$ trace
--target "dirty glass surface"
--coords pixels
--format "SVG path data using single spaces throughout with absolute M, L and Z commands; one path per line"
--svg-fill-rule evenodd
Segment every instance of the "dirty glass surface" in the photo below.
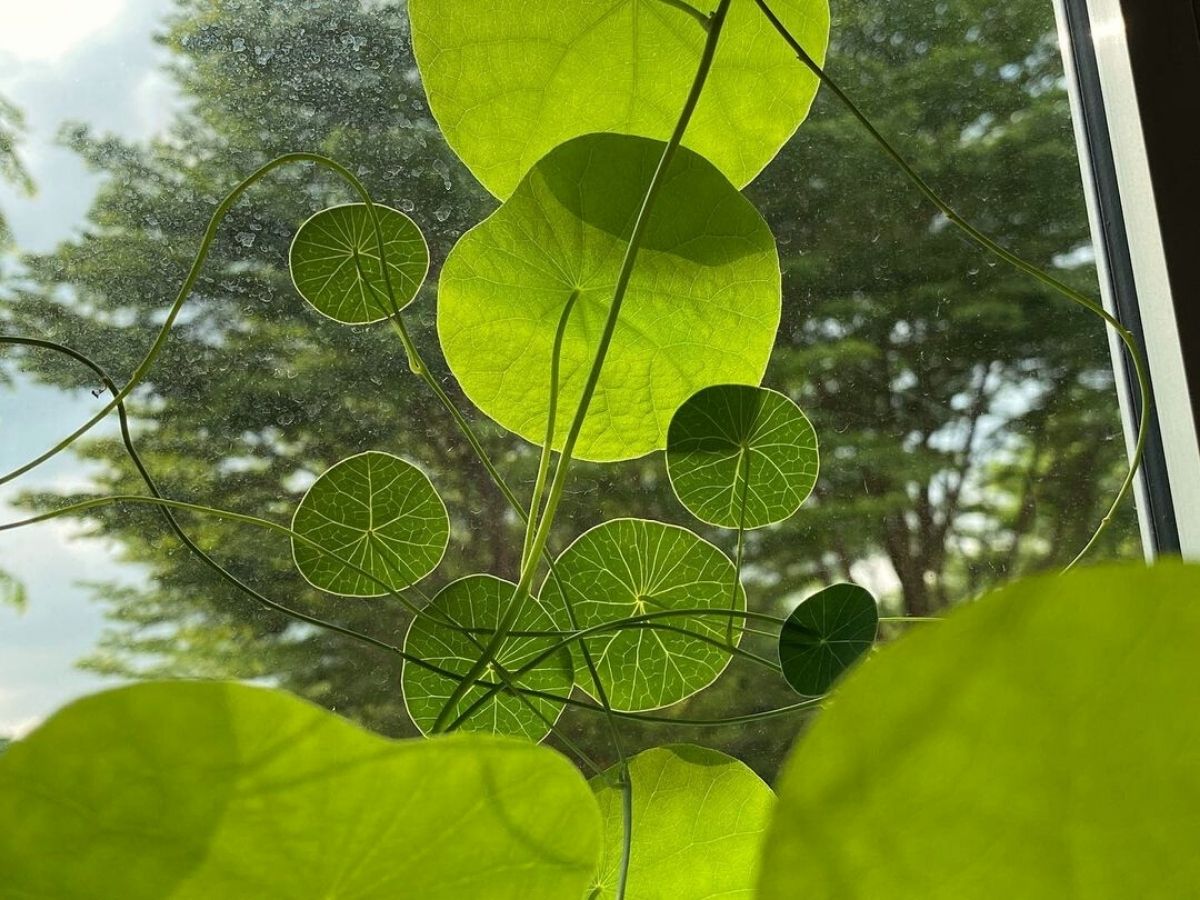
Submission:
M 796 399 L 815 425 L 824 458 L 815 496 L 789 522 L 748 535 L 745 578 L 750 607 L 783 614 L 822 585 L 850 578 L 872 589 L 888 614 L 926 616 L 1018 574 L 1063 565 L 1084 545 L 1123 476 L 1124 448 L 1105 333 L 1093 318 L 977 252 L 919 198 L 828 92 L 820 94 L 811 119 L 747 192 L 776 233 L 784 269 L 784 318 L 766 384 Z M 128 376 L 155 333 L 221 196 L 255 167 L 285 150 L 315 150 L 345 162 L 381 201 L 410 213 L 429 236 L 433 262 L 429 285 L 406 314 L 429 358 L 441 365 L 434 328 L 437 272 L 453 242 L 495 204 L 447 150 L 430 116 L 415 72 L 403 4 L 330 0 L 106 0 L 82 6 L 51 0 L 0 32 L 0 93 L 11 106 L 0 120 L 37 192 L 30 197 L 15 166 L 5 166 L 0 206 L 8 224 L 0 289 L 0 330 L 61 340 L 91 355 L 119 380 Z M 350 198 L 330 178 L 302 165 L 265 180 L 226 219 L 195 293 L 147 385 L 135 393 L 135 440 L 167 496 L 285 521 L 314 476 L 351 453 L 388 449 L 425 468 L 450 507 L 451 545 L 431 587 L 473 572 L 515 576 L 522 532 L 449 420 L 413 376 L 387 327 L 343 328 L 319 317 L 297 297 L 286 272 L 286 249 L 297 226 L 318 208 Z M 0 535 L 0 567 L 25 587 L 0 610 L 0 736 L 20 735 L 64 700 L 113 681 L 149 676 L 244 678 L 282 685 L 387 734 L 410 734 L 396 658 L 267 613 L 220 583 L 179 546 L 155 511 L 125 507 Z M 921 171 L 985 231 L 1094 296 L 1096 277 L 1050 0 L 913 0 L 877 5 L 834 1 L 829 69 Z M 62 359 L 8 350 L 0 358 L 0 468 L 8 470 L 51 445 L 99 407 L 96 378 Z M 398 643 L 408 616 L 388 601 L 333 598 L 314 591 L 294 570 L 288 543 L 219 519 L 183 517 L 199 542 L 240 577 L 279 600 Z M 615 516 L 643 516 L 690 526 L 657 453 L 630 463 L 576 468 L 552 542 L 559 549 L 588 527 Z M 0 494 L 5 521 L 73 499 L 143 489 L 110 424 Z M 699 732 L 685 725 L 628 725 L 630 748 L 687 739 L 727 750 L 770 777 L 804 720 L 794 717 Z M 736 661 L 718 684 L 666 714 L 708 718 L 776 706 L 793 699 L 783 681 Z M 442 366 L 443 382 L 481 429 L 489 449 L 524 497 L 535 475 L 535 450 L 473 413 Z M 600 723 L 585 712 L 568 712 L 560 726 L 603 764 L 613 757 Z M 1093 558 L 1138 557 L 1141 551 L 1131 504 L 1103 539 Z M 700 533 L 732 554 L 733 532 L 703 527 Z M 771 642 L 750 636 L 747 647 L 773 657 Z

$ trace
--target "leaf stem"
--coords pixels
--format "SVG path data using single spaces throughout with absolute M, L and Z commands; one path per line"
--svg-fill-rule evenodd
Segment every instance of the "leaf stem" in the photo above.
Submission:
M 686 14 L 699 24 L 706 30 L 709 30 L 711 20 L 709 16 L 692 6 L 684 0 L 659 0 L 657 1 Z
M 546 436 L 539 458 L 539 464 L 531 500 L 523 545 L 521 565 L 526 566 L 534 536 L 543 493 L 548 475 L 554 440 L 558 402 L 561 356 L 561 351 L 570 314 L 580 294 L 579 289 L 574 289 L 570 295 L 561 313 L 552 348 Z
M 771 9 L 766 0 L 754 1 L 773 27 L 807 68 L 830 90 L 925 198 L 977 246 L 1101 318 L 1120 338 L 1133 365 L 1140 396 L 1140 414 L 1135 447 L 1124 479 L 1110 507 L 1084 547 L 1062 571 L 1070 571 L 1087 555 L 1107 529 L 1131 489 L 1145 453 L 1152 407 L 1150 383 L 1142 355 L 1133 334 L 1098 302 L 1008 250 L 962 217 L 915 169 L 878 129 L 860 108 L 803 47 Z
M 313 162 L 337 172 L 353 184 L 359 185 L 358 181 L 349 170 L 332 160 L 314 153 L 296 152 L 282 155 L 261 166 L 231 190 L 221 202 L 210 218 L 197 253 L 161 328 L 144 357 L 135 369 L 129 380 L 105 406 L 80 427 L 40 455 L 0 477 L 0 485 L 7 483 L 39 466 L 64 450 L 89 431 L 117 407 L 147 376 L 164 346 L 184 303 L 193 290 L 224 216 L 250 187 L 275 169 L 294 162 Z

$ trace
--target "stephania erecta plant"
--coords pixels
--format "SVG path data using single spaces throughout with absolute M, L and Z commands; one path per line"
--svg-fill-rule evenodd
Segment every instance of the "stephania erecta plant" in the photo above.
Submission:
M 858 584 L 829 584 L 783 618 L 760 611 L 741 581 L 746 534 L 799 515 L 819 476 L 818 434 L 803 409 L 763 381 L 782 315 L 780 260 L 772 230 L 742 192 L 803 123 L 821 85 L 838 97 L 929 203 L 981 248 L 1106 320 L 1128 348 L 1145 397 L 1148 385 L 1132 337 L 1094 301 L 1007 250 L 961 217 L 894 148 L 822 68 L 830 30 L 827 0 L 409 0 L 413 45 L 430 106 L 448 144 L 499 204 L 438 265 L 436 328 L 441 350 L 461 390 L 482 415 L 541 449 L 532 489 L 516 491 L 419 350 L 404 313 L 430 273 L 430 251 L 416 220 L 375 200 L 349 166 L 303 150 L 272 159 L 235 187 L 219 205 L 159 334 L 128 381 L 118 385 L 83 352 L 43 338 L 4 336 L 5 343 L 68 356 L 102 380 L 112 400 L 52 449 L 0 479 L 7 483 L 61 452 L 113 412 L 147 492 L 89 500 L 3 529 L 110 505 L 156 507 L 189 552 L 253 603 L 401 657 L 404 707 L 426 740 L 386 742 L 288 696 L 233 684 L 145 684 L 77 702 L 8 753 L 0 766 L 0 817 L 19 823 L 0 843 L 10 896 L 85 897 L 99 883 L 120 897 L 690 898 L 751 895 L 761 876 L 763 896 L 831 896 L 886 896 L 888 879 L 852 854 L 899 816 L 904 794 L 870 779 L 871 743 L 848 755 L 868 705 L 933 677 L 900 651 L 851 680 L 845 702 L 792 761 L 761 874 L 759 851 L 778 802 L 769 787 L 742 762 L 702 746 L 671 744 L 630 755 L 621 734 L 628 721 L 736 725 L 816 707 L 873 647 L 880 620 L 875 599 Z M 321 315 L 346 326 L 391 328 L 415 381 L 396 390 L 430 390 L 524 529 L 512 571 L 471 573 L 426 596 L 421 587 L 452 550 L 450 516 L 434 482 L 397 448 L 376 448 L 339 461 L 314 480 L 288 524 L 166 497 L 134 447 L 124 402 L 154 366 L 196 284 L 225 214 L 261 179 L 295 164 L 316 164 L 352 189 L 355 201 L 318 211 L 297 228 L 288 259 L 294 290 Z M 406 607 L 412 619 L 400 643 L 297 610 L 245 583 L 205 551 L 175 515 L 181 511 L 228 519 L 288 538 L 298 573 L 325 595 Z M 727 539 L 719 545 L 686 528 L 640 517 L 605 520 L 560 549 L 550 545 L 575 460 L 611 463 L 652 455 L 660 459 L 680 506 Z M 976 651 L 992 628 L 1037 642 L 1073 614 L 1067 599 L 1006 625 L 1013 598 L 997 597 L 955 628 L 925 627 L 930 670 Z M 736 656 L 794 690 L 794 703 L 690 721 L 662 712 L 713 685 Z M 986 660 L 978 677 L 981 704 L 916 710 L 930 753 L 954 754 L 945 734 L 965 717 L 1029 700 L 988 680 Z M 616 765 L 600 767 L 559 723 L 566 713 L 603 720 Z M 932 785 L 919 840 L 969 838 L 969 828 L 945 835 Z M 877 742 L 910 740 L 898 713 L 864 727 Z M 1168 593 L 1195 586 L 1195 573 L 1181 568 L 1155 573 Z M 1137 454 L 1112 508 L 1126 497 L 1144 444 L 1149 403 L 1144 402 Z M 778 647 L 771 658 L 742 646 L 745 634 L 767 635 Z M 579 766 L 538 744 L 554 733 Z M 873 786 L 861 807 L 846 793 L 848 784 Z M 65 817 L 53 805 L 67 795 L 74 811 Z

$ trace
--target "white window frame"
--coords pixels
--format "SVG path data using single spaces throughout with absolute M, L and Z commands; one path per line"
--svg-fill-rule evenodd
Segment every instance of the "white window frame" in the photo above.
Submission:
M 1054 0 L 1064 61 L 1105 308 L 1120 319 L 1121 299 L 1135 303 L 1141 323 L 1140 335 L 1154 391 L 1157 431 L 1148 462 L 1137 482 L 1137 502 L 1147 558 L 1180 552 L 1187 559 L 1200 560 L 1200 443 L 1185 362 L 1187 346 L 1179 328 L 1151 172 L 1121 0 L 1084 0 L 1073 4 L 1075 17 L 1068 16 L 1067 0 Z M 1107 129 L 1105 156 L 1115 178 L 1124 225 L 1124 246 L 1136 296 L 1120 299 L 1112 274 L 1112 247 L 1103 241 L 1105 213 L 1097 189 L 1095 145 L 1099 136 L 1089 131 L 1077 52 L 1082 49 L 1093 53 Z M 1132 453 L 1137 426 L 1135 404 L 1120 341 L 1109 329 L 1110 347 L 1116 371 L 1127 444 Z M 1163 541 L 1162 510 L 1151 511 L 1150 495 L 1155 487 L 1169 496 L 1175 536 Z M 1077 46 L 1075 41 L 1088 41 L 1090 48 Z M 1088 20 L 1080 24 L 1080 9 Z

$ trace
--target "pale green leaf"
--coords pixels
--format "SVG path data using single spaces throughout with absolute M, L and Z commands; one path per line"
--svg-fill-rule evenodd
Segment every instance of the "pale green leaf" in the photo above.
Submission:
M 1109 566 L 1015 583 L 881 650 L 847 678 L 787 763 L 780 787 L 780 804 L 768 838 L 760 896 L 765 900 L 878 900 L 954 900 L 988 898 L 1120 900 L 1194 897 L 1200 881 L 1200 751 L 1200 568 L 1173 564 Z
M 308 219 L 297 232 L 290 248 L 289 264 L 293 282 L 298 292 L 320 313 L 343 324 L 365 324 L 386 319 L 413 301 L 429 269 L 429 249 L 418 226 L 404 213 L 384 206 L 374 205 L 384 244 L 388 275 L 386 280 L 381 266 L 376 232 L 366 205 L 359 203 L 326 208 Z M 387 292 L 389 279 L 392 293 Z
M 617 132 L 666 140 L 675 125 L 698 68 L 707 33 L 700 19 L 670 0 L 409 0 L 414 48 L 432 111 L 452 148 L 487 188 L 501 198 L 509 196 L 523 175 L 547 152 L 574 137 L 593 132 Z M 745 186 L 771 160 L 808 113 L 818 85 L 751 0 L 734 0 L 700 101 L 683 143 L 715 163 L 737 186 Z M 823 61 L 829 34 L 828 0 L 773 0 L 772 7 L 815 59 Z M 704 16 L 716 8 L 716 0 L 693 0 L 691 7 Z
M 303 497 L 293 517 L 292 529 L 317 547 L 292 539 L 292 550 L 298 569 L 316 588 L 343 596 L 374 597 L 411 586 L 429 574 L 439 564 L 448 543 L 449 523 L 445 507 L 426 475 L 407 461 L 383 452 L 370 451 L 344 459 L 322 474 Z M 345 560 L 375 577 L 371 578 L 339 561 Z
M 677 497 L 694 516 L 707 523 L 728 528 L 757 528 L 783 521 L 793 515 L 814 488 L 819 465 L 816 433 L 806 416 L 789 398 L 775 391 L 747 385 L 719 385 L 703 389 L 687 400 L 674 414 L 668 432 L 666 458 L 668 474 Z
M 691 745 L 671 745 L 644 751 L 628 763 L 632 790 L 632 839 L 625 900 L 700 900 L 753 897 L 761 841 L 776 799 L 770 789 L 746 764 L 716 751 Z M 617 768 L 591 780 L 604 818 L 604 851 L 589 900 L 615 900 L 623 837 L 622 789 Z
M 489 575 L 471 575 L 448 584 L 432 601 L 433 611 L 472 631 L 458 630 L 432 612 L 424 612 L 412 621 L 404 643 L 405 651 L 460 677 L 453 678 L 410 663 L 404 665 L 402 681 L 405 702 L 410 715 L 422 733 L 429 733 L 456 686 L 482 654 L 482 649 L 500 622 L 517 586 Z M 521 697 L 505 690 L 495 694 L 459 726 L 463 730 L 522 736 L 536 742 L 546 737 L 565 704 L 538 697 Z M 563 696 L 569 695 L 575 682 L 570 651 L 565 646 L 513 682 L 521 687 Z M 558 642 L 558 638 L 515 635 L 507 637 L 482 677 L 485 682 L 501 683 L 496 665 L 512 673 Z M 528 598 L 513 626 L 514 632 L 570 631 L 570 622 L 561 606 L 550 610 L 535 598 Z M 471 707 L 486 688 L 476 685 L 456 704 L 454 717 Z
M 780 632 L 778 651 L 782 673 L 793 689 L 805 696 L 825 695 L 842 674 L 870 649 L 875 640 L 878 627 L 878 611 L 875 599 L 864 587 L 850 583 L 830 585 L 804 600 L 788 617 Z
M 675 610 L 684 614 L 653 619 L 656 628 L 629 626 L 584 638 L 612 707 L 624 711 L 652 710 L 679 702 L 711 684 L 727 666 L 732 654 L 725 648 L 731 635 L 736 646 L 742 636 L 742 619 L 722 614 L 705 614 L 704 609 L 745 611 L 745 591 L 735 584 L 734 565 L 719 549 L 685 529 L 653 521 L 619 518 L 585 532 L 563 552 L 554 565 L 558 579 L 548 578 L 541 591 L 547 602 L 559 602 L 560 584 L 572 603 L 580 629 L 601 626 L 630 617 Z
M 459 241 L 444 266 L 439 287 L 438 332 L 448 363 L 470 400 L 501 425 L 540 445 L 545 439 L 554 338 L 565 306 L 577 294 L 563 338 L 555 446 L 560 446 L 573 417 L 607 317 L 628 237 L 664 145 L 655 141 L 618 135 L 591 135 L 558 148 L 537 165 L 508 202 Z M 774 239 L 758 212 L 707 161 L 685 150 L 675 157 L 651 217 L 607 358 L 575 455 L 601 461 L 636 457 L 665 446 L 667 428 L 673 411 L 698 389 L 717 383 L 758 383 L 765 371 L 780 317 L 780 272 Z
M 315 706 L 278 692 L 227 683 L 147 683 L 97 695 L 69 706 L 0 757 L 0 864 L 0 896 L 81 900 L 108 897 L 124 900 L 311 900 L 321 898 L 456 900 L 553 900 L 580 896 L 593 876 L 600 849 L 600 819 L 587 784 L 566 758 L 526 742 L 475 734 L 397 742 L 380 738 Z

